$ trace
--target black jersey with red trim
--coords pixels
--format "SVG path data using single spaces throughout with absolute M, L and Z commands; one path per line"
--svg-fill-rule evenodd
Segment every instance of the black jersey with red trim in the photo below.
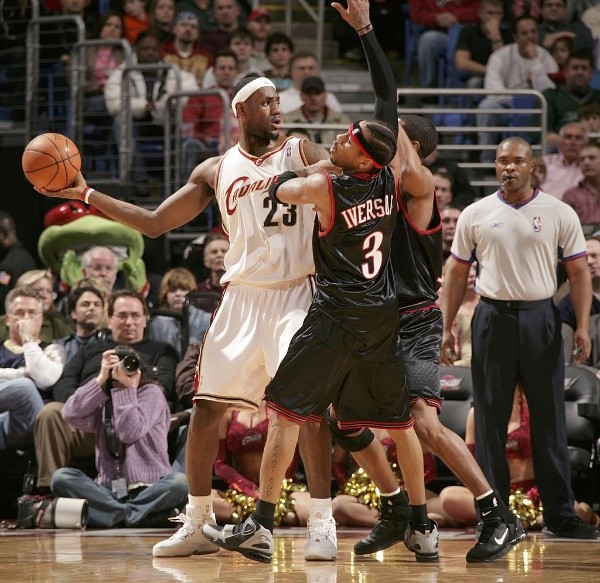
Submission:
M 342 345 L 357 355 L 378 358 L 387 353 L 391 335 L 395 334 L 398 308 L 390 256 L 392 235 L 395 228 L 398 207 L 393 176 L 390 169 L 386 168 L 374 174 L 346 175 L 330 178 L 331 225 L 316 225 L 313 240 L 313 249 L 317 287 L 312 306 L 333 321 L 340 333 L 331 339 L 331 326 L 323 326 L 327 336 L 322 339 L 335 348 Z
M 393 236 L 391 253 L 395 284 L 400 310 L 421 307 L 432 303 L 436 301 L 442 273 L 442 250 L 443 246 L 442 231 L 442 224 L 437 199 L 434 198 L 433 216 L 426 230 L 420 230 L 411 220 L 403 200 L 399 196 L 399 204 L 400 210 L 397 216 L 396 229 Z

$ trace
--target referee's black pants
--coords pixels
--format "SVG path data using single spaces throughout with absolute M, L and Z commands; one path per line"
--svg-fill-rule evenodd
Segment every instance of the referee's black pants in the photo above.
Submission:
M 550 299 L 533 302 L 504 302 L 482 298 L 475 311 L 472 322 L 472 368 L 475 415 L 476 458 L 490 484 L 500 495 L 503 501 L 508 505 L 510 482 L 509 471 L 505 453 L 508 424 L 511 414 L 516 383 L 521 380 L 530 411 L 531 438 L 535 479 L 544 507 L 544 519 L 547 526 L 555 526 L 562 518 L 574 516 L 570 467 L 567 444 L 564 397 L 564 366 L 559 312 Z

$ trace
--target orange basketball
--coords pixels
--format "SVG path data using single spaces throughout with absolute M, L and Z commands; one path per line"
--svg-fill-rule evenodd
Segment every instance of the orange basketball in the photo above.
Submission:
M 27 144 L 22 157 L 22 167 L 28 181 L 38 188 L 44 188 L 51 191 L 63 190 L 71 185 L 81 169 L 81 157 L 77 146 L 66 136 L 54 133 L 45 133 L 34 138 Z

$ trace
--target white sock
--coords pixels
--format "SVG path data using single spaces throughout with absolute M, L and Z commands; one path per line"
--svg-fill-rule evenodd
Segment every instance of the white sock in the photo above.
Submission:
M 397 494 L 401 491 L 399 487 L 396 490 L 390 493 L 380 493 L 380 496 L 391 497 Z
M 493 494 L 493 490 L 491 488 L 490 490 L 481 495 L 477 496 L 476 499 L 477 500 L 478 500 L 482 499 L 491 494 Z
M 320 499 L 310 497 L 309 513 L 309 517 L 311 518 L 330 519 L 332 516 L 332 498 Z
M 204 496 L 196 496 L 188 495 L 189 502 L 186 508 L 186 513 L 189 518 L 194 519 L 201 519 L 208 516 L 211 516 L 213 512 L 212 503 L 212 495 Z

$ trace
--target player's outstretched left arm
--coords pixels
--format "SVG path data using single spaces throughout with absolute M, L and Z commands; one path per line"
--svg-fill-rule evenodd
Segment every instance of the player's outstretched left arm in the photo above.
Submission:
M 396 132 L 397 124 L 397 90 L 394 75 L 388 60 L 377 39 L 370 21 L 368 0 L 348 0 L 348 9 L 333 1 L 332 6 L 349 25 L 356 31 L 360 38 L 366 58 L 376 99 L 375 104 L 375 118 L 388 123 Z

